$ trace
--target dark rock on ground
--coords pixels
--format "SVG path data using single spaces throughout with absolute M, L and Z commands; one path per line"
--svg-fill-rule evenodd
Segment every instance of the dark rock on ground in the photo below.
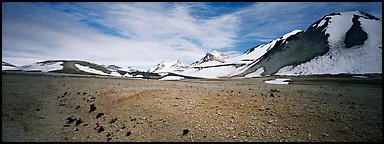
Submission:
M 82 118 L 79 118 L 76 122 L 76 126 L 80 125 L 80 124 L 84 122 L 80 119 Z
M 97 119 L 104 115 L 104 113 L 98 113 L 96 117 Z
M 183 135 L 187 135 L 189 133 L 189 129 L 184 129 L 183 131 Z
M 89 113 L 90 113 L 96 110 L 96 108 L 93 103 L 92 105 L 91 103 Z
M 76 121 L 78 119 L 69 117 L 67 118 L 67 122 L 65 123 L 70 124 Z
M 103 126 L 100 126 L 98 130 L 98 133 L 105 131 L 104 130 Z

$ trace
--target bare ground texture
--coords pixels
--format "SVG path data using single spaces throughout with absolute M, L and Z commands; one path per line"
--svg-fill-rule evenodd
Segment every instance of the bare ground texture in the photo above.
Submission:
M 272 78 L 232 79 L 217 80 L 207 79 L 189 79 L 178 81 L 162 81 L 156 80 L 92 77 L 2 73 L 2 141 L 182 141 L 226 141 L 331 141 L 382 142 L 382 89 L 381 76 L 367 79 L 344 77 L 291 77 L 292 81 L 287 85 L 273 85 L 262 82 Z

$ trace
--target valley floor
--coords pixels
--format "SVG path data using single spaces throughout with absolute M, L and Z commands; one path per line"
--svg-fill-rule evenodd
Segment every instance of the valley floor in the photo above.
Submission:
M 207 79 L 189 79 L 178 81 L 170 81 L 84 77 L 76 77 L 60 75 L 41 75 L 2 73 L 2 141 L 365 141 L 382 141 L 382 88 L 381 77 L 364 79 L 359 78 L 317 77 L 291 77 L 292 81 L 289 85 L 272 85 L 262 82 L 272 78 L 234 79 L 213 80 Z

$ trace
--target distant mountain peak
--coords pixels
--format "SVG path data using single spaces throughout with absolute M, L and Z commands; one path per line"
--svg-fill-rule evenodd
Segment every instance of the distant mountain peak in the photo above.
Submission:
M 177 69 L 184 68 L 188 67 L 188 65 L 184 63 L 179 60 L 174 60 L 176 61 L 162 61 L 159 63 L 154 67 L 148 70 L 148 72 L 170 72 Z
M 117 69 L 123 68 L 116 65 L 108 65 L 106 68 L 114 70 L 119 70 Z
M 224 63 L 225 61 L 225 59 L 229 58 L 229 56 L 221 52 L 214 50 L 214 51 L 206 53 L 206 55 L 198 61 L 195 62 L 190 65 L 192 66 L 196 66 L 206 62 L 213 61 L 218 61 Z
M 18 67 L 14 65 L 6 62 L 2 61 L 2 66 L 7 66 L 14 67 Z

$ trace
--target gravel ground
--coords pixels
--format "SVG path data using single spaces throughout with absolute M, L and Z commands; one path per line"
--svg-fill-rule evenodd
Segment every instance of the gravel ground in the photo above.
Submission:
M 290 85 L 273 85 L 264 83 L 268 78 L 211 80 L 193 79 L 178 81 L 169 81 L 84 77 L 78 77 L 59 75 L 2 74 L 2 141 L 189 141 L 278 141 L 335 141 L 382 142 L 382 91 L 381 76 L 375 79 L 345 78 L 294 77 Z

